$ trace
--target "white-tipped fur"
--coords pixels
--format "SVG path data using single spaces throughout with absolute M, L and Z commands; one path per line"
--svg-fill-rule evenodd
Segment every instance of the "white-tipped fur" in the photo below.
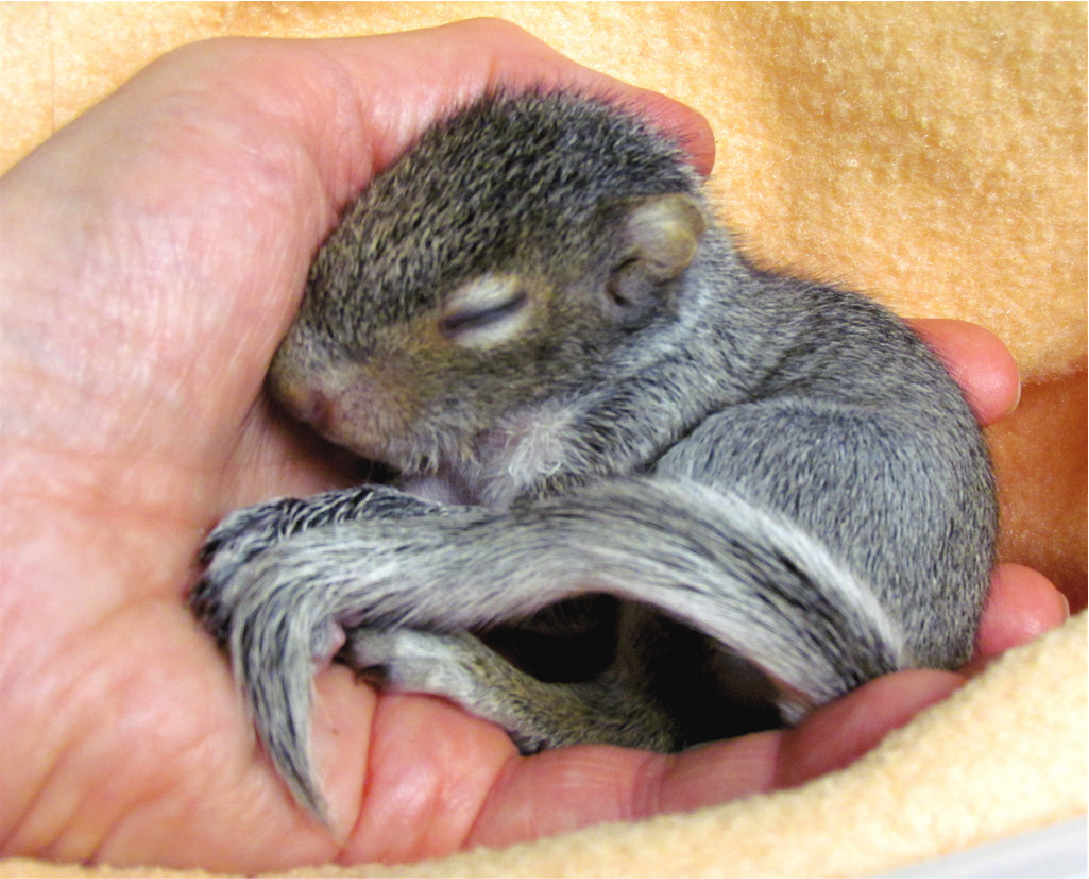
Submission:
M 568 466 L 567 457 L 571 449 L 569 438 L 572 433 L 577 412 L 573 407 L 557 402 L 549 402 L 515 412 L 479 438 L 474 459 L 463 464 L 456 477 L 467 486 L 477 502 L 493 510 L 506 510 L 513 501 L 532 487 Z

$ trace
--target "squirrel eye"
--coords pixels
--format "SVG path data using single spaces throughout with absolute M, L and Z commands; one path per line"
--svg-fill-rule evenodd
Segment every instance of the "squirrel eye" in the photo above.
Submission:
M 485 307 L 462 309 L 443 316 L 440 322 L 441 330 L 447 334 L 454 334 L 465 331 L 487 328 L 501 322 L 519 310 L 528 301 L 525 291 L 518 291 L 506 302 Z
M 518 276 L 505 274 L 496 274 L 479 277 L 461 286 L 443 303 L 438 319 L 439 332 L 454 343 L 465 347 L 486 348 L 506 342 L 516 337 L 528 327 L 530 313 L 529 304 L 530 298 L 527 288 Z

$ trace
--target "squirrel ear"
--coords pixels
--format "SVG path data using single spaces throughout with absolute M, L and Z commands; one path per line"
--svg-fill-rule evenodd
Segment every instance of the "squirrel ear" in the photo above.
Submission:
M 629 214 L 626 226 L 626 234 L 630 256 L 642 262 L 644 271 L 655 280 L 664 281 L 677 277 L 691 264 L 707 224 L 703 208 L 693 196 L 687 193 L 671 193 L 666 195 L 650 197 L 638 204 Z
M 625 222 L 623 256 L 609 278 L 607 290 L 614 319 L 626 322 L 643 318 L 648 310 L 655 308 L 663 283 L 677 277 L 690 265 L 696 254 L 700 240 L 707 226 L 704 210 L 696 198 L 686 193 L 671 193 L 644 199 L 631 209 Z

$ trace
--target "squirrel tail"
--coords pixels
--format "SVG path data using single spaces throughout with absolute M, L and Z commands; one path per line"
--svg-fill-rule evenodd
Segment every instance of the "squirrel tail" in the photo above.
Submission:
M 797 721 L 811 708 L 840 696 L 868 680 L 913 664 L 901 629 L 867 585 L 821 541 L 782 514 L 762 509 L 740 495 L 720 492 L 695 482 L 640 478 L 605 482 L 512 515 L 532 529 L 534 519 L 551 523 L 556 569 L 531 574 L 545 593 L 563 578 L 571 594 L 599 591 L 648 604 L 737 651 L 768 674 L 783 694 L 779 707 L 787 721 Z
M 781 693 L 778 708 L 788 722 L 874 678 L 911 664 L 901 631 L 870 589 L 820 541 L 783 515 L 759 508 L 747 499 L 693 482 L 648 477 L 606 480 L 563 495 L 513 508 L 507 513 L 453 510 L 441 516 L 374 521 L 357 530 L 349 520 L 330 529 L 316 528 L 266 551 L 228 584 L 220 600 L 232 609 L 229 639 L 237 679 L 248 696 L 261 739 L 297 799 L 324 821 L 327 809 L 314 780 L 307 742 L 313 668 L 335 651 L 340 630 L 360 625 L 446 630 L 471 629 L 526 616 L 563 598 L 600 592 L 649 605 L 725 645 L 763 670 Z

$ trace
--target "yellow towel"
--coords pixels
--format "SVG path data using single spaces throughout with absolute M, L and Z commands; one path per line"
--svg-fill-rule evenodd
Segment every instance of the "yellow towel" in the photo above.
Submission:
M 507 17 L 583 64 L 692 104 L 711 121 L 719 149 L 713 184 L 724 215 L 758 262 L 863 289 L 907 316 L 961 317 L 985 325 L 1006 341 L 1026 381 L 1019 411 L 988 432 L 1000 479 L 1003 520 L 1002 558 L 1033 565 L 1057 582 L 1078 610 L 1086 604 L 1086 10 L 1085 4 L 942 4 L 492 3 L 8 4 L 0 7 L 1 168 L 5 168 L 164 51 L 195 39 L 216 35 L 343 36 L 412 29 L 482 15 Z M 400 869 L 356 868 L 355 875 L 859 875 L 878 872 L 1086 811 L 1086 623 L 1084 613 L 1053 635 L 1015 652 L 957 695 L 927 712 L 856 766 L 800 788 L 679 816 L 604 826 L 498 852 L 471 853 Z M 12 860 L 0 863 L 0 875 L 69 875 L 73 868 Z

